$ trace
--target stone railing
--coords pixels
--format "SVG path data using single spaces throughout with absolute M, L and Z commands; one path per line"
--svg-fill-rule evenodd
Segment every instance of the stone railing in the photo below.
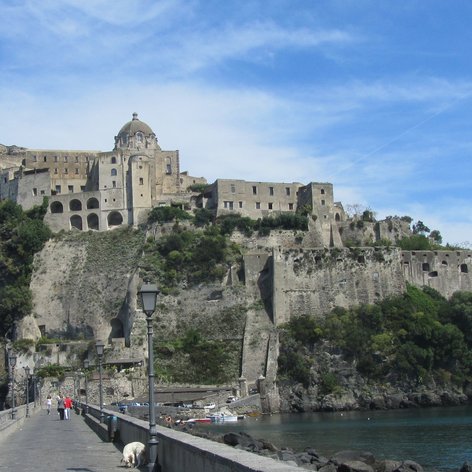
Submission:
M 26 417 L 26 404 L 15 407 L 16 412 L 15 419 L 12 419 L 12 410 L 10 409 L 0 411 L 0 442 L 11 433 L 15 431 L 20 428 L 23 424 Z M 34 403 L 29 403 L 29 414 L 32 415 L 36 414 L 40 410 L 39 406 L 35 406 Z
M 212 470 L 224 472 L 300 472 L 299 468 L 286 463 L 238 449 L 232 447 L 168 428 L 157 426 L 158 446 L 158 462 L 162 470 L 169 472 L 202 472 Z M 106 424 L 100 424 L 100 411 L 98 407 L 89 405 L 89 412 L 85 417 L 86 422 L 105 440 L 110 440 L 109 436 L 110 424 L 115 423 L 117 427 L 117 433 L 114 438 L 124 444 L 138 440 L 147 446 L 149 424 L 145 421 L 104 408 Z

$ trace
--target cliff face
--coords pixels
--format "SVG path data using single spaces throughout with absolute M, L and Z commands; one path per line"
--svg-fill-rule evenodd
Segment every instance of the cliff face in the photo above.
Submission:
M 270 237 L 245 239 L 240 235 L 232 236 L 241 246 L 244 268 L 228 267 L 227 276 L 219 283 L 181 287 L 178 293 L 159 297 L 154 323 L 155 343 L 158 347 L 162 379 L 170 372 L 184 380 L 191 355 L 182 348 L 182 340 L 193 330 L 209 342 L 208 346 L 225 345 L 223 368 L 229 383 L 236 384 L 240 375 L 244 376 L 251 387 L 261 375 L 266 378 L 265 396 L 261 400 L 267 410 L 278 411 L 281 398 L 281 410 L 325 408 L 338 408 L 320 405 L 313 392 L 283 386 L 280 397 L 277 388 L 278 326 L 293 317 L 305 314 L 322 316 L 336 306 L 348 306 L 372 302 L 404 291 L 407 282 L 417 285 L 430 285 L 446 296 L 456 289 L 472 290 L 469 270 L 472 259 L 468 251 L 461 252 L 409 253 L 397 249 L 363 248 L 307 248 L 309 237 L 294 231 L 274 231 Z M 105 233 L 73 233 L 51 240 L 36 258 L 31 285 L 34 305 L 33 316 L 23 321 L 19 331 L 20 337 L 38 338 L 40 334 L 71 339 L 101 339 L 107 342 L 108 361 L 129 358 L 145 359 L 147 354 L 145 317 L 135 304 L 140 281 L 138 273 L 145 237 L 143 233 L 129 229 L 120 229 Z M 356 401 L 347 399 L 344 404 L 363 405 L 369 402 L 357 394 Z M 362 379 L 357 379 L 350 391 L 362 390 Z
M 31 287 L 33 294 L 33 315 L 41 332 L 51 337 L 64 336 L 71 338 L 81 337 L 107 340 L 113 337 L 125 337 L 126 319 L 129 309 L 134 310 L 134 306 L 127 307 L 128 291 L 136 271 L 143 243 L 143 234 L 127 229 L 105 233 L 93 233 L 71 234 L 63 238 L 57 237 L 48 242 L 43 250 L 35 259 Z

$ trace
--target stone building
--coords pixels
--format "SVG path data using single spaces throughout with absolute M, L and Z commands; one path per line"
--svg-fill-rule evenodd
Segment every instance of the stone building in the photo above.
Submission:
M 191 191 L 190 187 L 195 184 L 207 184 L 206 179 L 202 177 L 197 178 L 180 171 L 180 159 L 178 150 L 168 151 L 162 150 L 152 129 L 134 113 L 132 119 L 123 126 L 115 137 L 114 149 L 108 152 L 92 151 L 39 150 L 27 149 L 17 155 L 22 157 L 21 166 L 0 170 L 0 199 L 12 199 L 27 209 L 42 203 L 44 196 L 49 198 L 48 211 L 45 220 L 53 231 L 76 229 L 104 231 L 120 225 L 136 225 L 144 221 L 148 211 L 155 206 L 180 205 L 190 210 L 200 206 L 214 211 L 216 217 L 233 212 L 255 219 L 283 212 L 295 212 L 302 209 L 311 215 L 326 244 L 338 245 L 341 239 L 337 236 L 333 237 L 333 223 L 345 220 L 345 216 L 341 203 L 334 203 L 332 183 L 311 183 L 307 185 L 299 183 L 252 182 L 240 180 L 218 179 L 201 194 Z

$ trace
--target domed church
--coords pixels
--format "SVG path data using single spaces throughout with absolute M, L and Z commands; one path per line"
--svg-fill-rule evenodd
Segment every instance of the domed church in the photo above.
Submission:
M 22 168 L 17 180 L 18 193 L 16 200 L 25 208 L 41 203 L 44 196 L 49 197 L 49 208 L 45 220 L 53 231 L 76 229 L 83 230 L 107 230 L 120 225 L 136 225 L 144 221 L 147 213 L 152 207 L 156 206 L 188 201 L 190 206 L 192 193 L 187 190 L 190 185 L 197 183 L 206 183 L 205 178 L 194 178 L 180 172 L 179 154 L 177 150 L 169 151 L 161 150 L 156 135 L 149 125 L 139 119 L 137 113 L 133 113 L 132 120 L 123 125 L 115 138 L 114 150 L 108 152 L 49 150 L 26 150 Z

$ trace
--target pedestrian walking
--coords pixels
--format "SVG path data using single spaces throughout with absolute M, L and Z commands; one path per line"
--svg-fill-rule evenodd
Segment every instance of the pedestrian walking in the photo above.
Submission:
M 60 416 L 60 420 L 64 420 L 64 412 L 65 408 L 64 403 L 64 399 L 62 394 L 59 394 L 58 398 L 57 399 L 57 409 Z
M 51 395 L 48 395 L 46 401 L 47 415 L 50 415 L 51 411 L 52 404 L 52 400 Z
M 72 406 L 72 400 L 67 394 L 64 400 L 64 416 L 66 420 L 71 420 L 70 413 Z

